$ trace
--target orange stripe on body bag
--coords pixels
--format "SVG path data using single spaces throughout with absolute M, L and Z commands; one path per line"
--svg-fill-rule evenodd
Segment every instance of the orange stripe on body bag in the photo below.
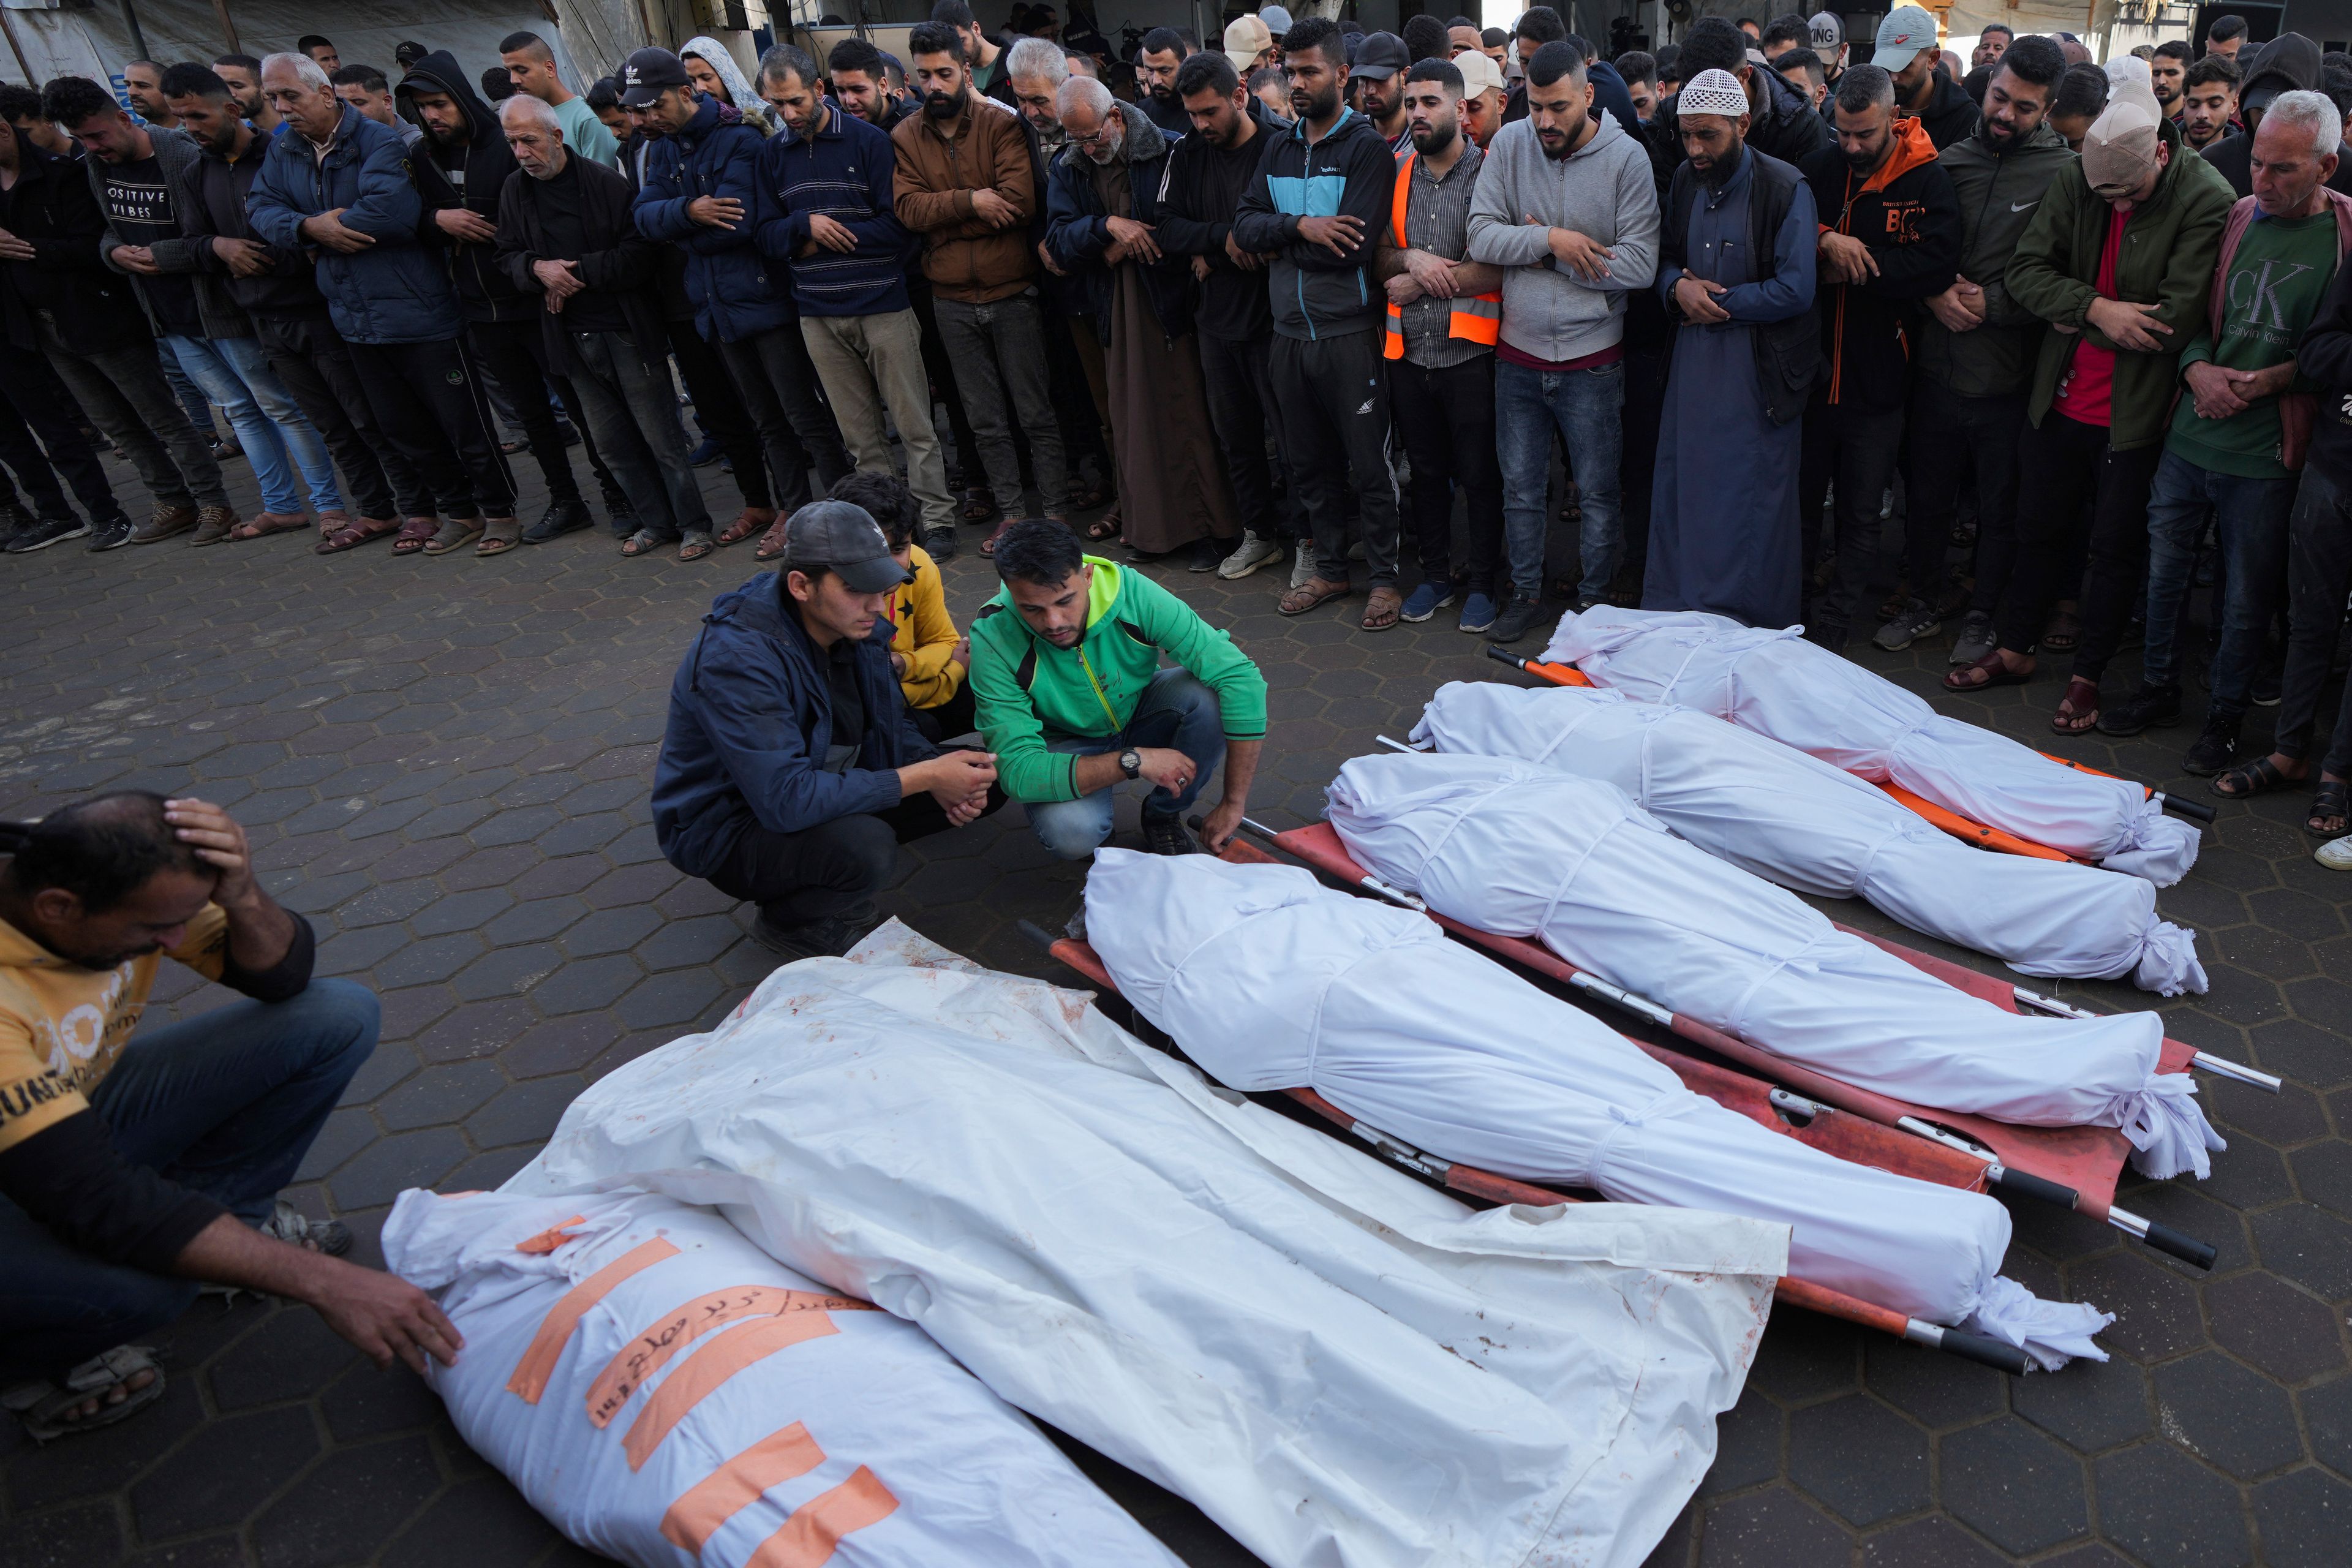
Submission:
M 746 1563 L 744 1568 L 817 1568 L 831 1559 L 843 1536 L 884 1520 L 898 1508 L 898 1500 L 870 1469 L 861 1466 L 850 1479 L 796 1509 L 783 1526 L 765 1541 Z
M 625 1449 L 630 1469 L 636 1472 L 692 1408 L 738 1373 L 771 1354 L 803 1342 L 837 1333 L 828 1311 L 809 1310 L 765 1319 L 721 1335 L 664 1381 L 642 1408 L 625 1437 Z
M 867 1304 L 845 1298 L 813 1294 L 775 1287 L 741 1285 L 711 1293 L 675 1308 L 615 1354 L 593 1384 L 585 1398 L 590 1423 L 600 1430 L 609 1425 L 636 1390 L 699 1335 L 747 1318 L 781 1315 L 797 1311 L 869 1310 Z
M 585 1224 L 584 1216 L 576 1215 L 517 1244 L 515 1251 L 530 1255 L 547 1255 L 577 1238 L 569 1232 L 569 1228 Z
M 584 1313 L 619 1285 L 643 1270 L 678 1255 L 680 1249 L 665 1238 L 656 1237 L 637 1247 L 574 1287 L 550 1310 L 515 1369 L 506 1388 L 534 1405 L 541 1397 L 564 1349 Z
M 730 1458 L 716 1471 L 676 1500 L 664 1515 L 660 1531 L 666 1539 L 689 1553 L 698 1554 L 703 1545 L 726 1521 L 773 1487 L 805 1473 L 823 1463 L 826 1456 L 802 1423 L 795 1422 Z

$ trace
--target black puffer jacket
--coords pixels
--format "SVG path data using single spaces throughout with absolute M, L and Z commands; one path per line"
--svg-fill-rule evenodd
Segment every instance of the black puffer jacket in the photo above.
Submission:
M 496 113 L 482 100 L 448 50 L 436 50 L 421 58 L 394 90 L 405 100 L 418 90 L 445 94 L 458 103 L 469 130 L 469 141 L 457 147 L 446 145 L 429 131 L 415 145 L 415 173 L 427 223 L 445 249 L 461 314 L 469 322 L 516 320 L 543 311 L 542 300 L 518 289 L 499 264 L 495 242 L 464 242 L 439 230 L 433 214 L 463 205 L 497 226 L 501 191 L 517 166 Z

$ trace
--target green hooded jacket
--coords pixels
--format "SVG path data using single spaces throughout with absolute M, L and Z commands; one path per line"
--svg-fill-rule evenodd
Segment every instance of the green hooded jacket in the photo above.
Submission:
M 2005 151 L 1995 151 L 1980 124 L 1975 132 L 1946 147 L 1938 156 L 1958 198 L 1963 229 L 1958 275 L 1982 288 L 1986 314 L 1983 325 L 1967 332 L 1952 333 L 1928 310 L 1920 311 L 1916 328 L 1920 373 L 1958 397 L 2021 396 L 2030 390 L 2047 323 L 2014 300 L 2006 279 L 2012 257 L 2054 181 L 2076 165 L 2076 156 L 2045 122 Z
M 2178 128 L 2164 121 L 2158 131 L 2171 154 L 2150 198 L 2137 207 L 2126 229 L 2117 268 L 2116 299 L 2157 307 L 2159 321 L 2172 329 L 2161 353 L 2121 349 L 2086 323 L 2113 207 L 2091 188 L 2079 162 L 2052 183 L 2008 268 L 2008 290 L 2015 301 L 2061 330 L 2048 333 L 2042 346 L 2028 415 L 2038 428 L 2080 343 L 2086 341 L 2115 352 L 2110 442 L 2114 450 L 2129 450 L 2162 442 L 2176 392 L 2180 352 L 2207 328 L 2207 302 L 2223 227 L 2235 197 L 2226 179 L 2205 160 L 2184 150 Z
M 1098 557 L 1087 556 L 1092 570 L 1086 631 L 1076 647 L 1064 650 L 1033 633 L 1004 589 L 980 610 L 972 622 L 970 677 L 980 730 L 997 761 L 1000 785 L 1013 800 L 1045 802 L 1076 799 L 1075 754 L 1049 751 L 1049 741 L 1070 737 L 1107 738 L 1118 734 L 1129 721 L 1164 653 L 1216 693 L 1227 741 L 1261 739 L 1266 731 L 1266 685 L 1255 664 L 1234 647 L 1229 634 L 1211 626 L 1192 608 L 1145 575 Z

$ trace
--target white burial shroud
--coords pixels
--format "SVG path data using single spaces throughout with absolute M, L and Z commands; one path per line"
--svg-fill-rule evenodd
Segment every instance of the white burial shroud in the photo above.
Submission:
M 1188 1499 L 1273 1568 L 1462 1568 L 1567 1561 L 1637 1568 L 1713 1461 L 1715 1416 L 1736 1401 L 1787 1256 L 1784 1229 L 1721 1215 L 1609 1206 L 1473 1211 L 1332 1138 L 1223 1092 L 1107 1021 L 1085 994 L 970 965 L 891 921 L 845 958 L 781 967 L 716 1031 L 674 1041 L 602 1079 L 571 1105 L 548 1148 L 504 1190 L 542 1195 L 625 1184 L 713 1206 L 786 1268 L 916 1323 L 999 1396 Z
M 1922 699 L 1802 637 L 1799 629 L 1750 629 L 1728 618 L 1698 612 L 1647 612 L 1604 606 L 1564 616 L 1543 658 L 1576 665 L 1596 684 L 1651 703 L 1678 702 L 1774 739 L 1873 783 L 1890 782 L 1963 816 L 2164 887 L 2179 882 L 2194 862 L 2200 843 L 2195 827 L 2172 818 L 2136 784 L 2074 770 L 1982 727 L 1937 714 Z
M 1350 1116 L 1438 1156 L 1522 1179 L 1591 1189 L 1615 1202 L 1717 1210 L 1790 1225 L 1789 1273 L 1930 1322 L 1982 1332 L 2022 1347 L 2053 1370 L 2075 1354 L 2105 1359 L 2090 1337 L 2112 1319 L 2086 1306 L 2043 1302 L 1996 1272 L 2011 1233 L 2008 1214 L 1993 1198 L 1839 1161 L 1699 1096 L 1618 1033 L 1452 940 L 1422 914 L 1325 889 L 1303 869 L 1101 850 L 1087 880 L 1087 933 L 1125 996 L 1222 1082 L 1251 1092 L 1308 1086 Z
M 1107 1563 L 1176 1568 L 1181 1565 L 1026 1420 L 962 1369 L 918 1328 L 782 1267 L 715 1212 L 635 1191 L 535 1197 L 484 1193 L 444 1196 L 413 1188 L 402 1194 L 383 1231 L 387 1267 L 436 1296 L 466 1342 L 454 1365 L 427 1364 L 426 1381 L 444 1399 L 461 1435 L 574 1543 L 639 1568 L 736 1568 L 819 1561 L 829 1539 L 860 1568 L 1097 1568 Z
M 1935 828 L 1874 785 L 1795 749 L 1684 706 L 1633 701 L 1619 691 L 1478 681 L 1442 686 L 1412 736 L 1444 752 L 1514 758 L 1615 784 L 1679 836 L 1725 860 L 1783 886 L 1821 897 L 1861 898 L 1912 928 L 1998 957 L 2028 975 L 2132 979 L 2139 987 L 2168 995 L 2208 990 L 2192 932 L 2158 917 L 2154 884 L 2074 863 L 1979 851 Z
M 1504 758 L 1396 753 L 1350 760 L 1327 792 L 1333 828 L 1364 868 L 1422 897 L 1436 910 L 1486 932 L 1536 938 L 1570 963 L 1675 1012 L 1845 1082 L 1917 1103 L 2026 1125 L 2118 1127 L 2135 1146 L 2134 1165 L 2154 1177 L 2210 1173 L 2209 1150 L 2225 1146 L 2202 1116 L 2189 1075 L 2158 1071 L 2163 1021 L 2149 1011 L 2085 1020 L 2012 1013 L 1948 984 L 1832 923 L 1793 895 L 1677 838 L 1612 784 Z

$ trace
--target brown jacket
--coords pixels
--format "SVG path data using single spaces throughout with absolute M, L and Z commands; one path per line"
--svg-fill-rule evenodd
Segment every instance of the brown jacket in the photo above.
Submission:
M 952 140 L 940 134 L 934 120 L 919 110 L 904 117 L 890 132 L 896 155 L 895 210 L 898 220 L 925 244 L 924 269 L 938 297 L 970 303 L 990 302 L 1020 293 L 1034 283 L 1039 264 L 1031 245 L 1030 224 L 1041 206 L 1025 139 L 1016 115 L 974 98 L 955 125 Z M 1017 210 L 1017 220 L 1001 229 L 974 216 L 972 194 L 982 187 L 992 189 Z

